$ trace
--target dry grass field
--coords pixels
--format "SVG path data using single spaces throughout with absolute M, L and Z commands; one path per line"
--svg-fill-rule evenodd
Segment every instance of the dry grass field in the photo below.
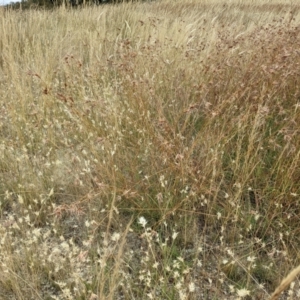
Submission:
M 244 1 L 158 0 L 154 1 L 72 9 L 62 7 L 53 11 L 14 11 L 1 9 L 0 15 L 0 299 L 35 300 L 75 299 L 82 300 L 157 299 L 161 300 L 268 299 L 284 277 L 300 263 L 300 5 L 295 1 Z M 277 299 L 300 299 L 300 281 L 296 278 Z

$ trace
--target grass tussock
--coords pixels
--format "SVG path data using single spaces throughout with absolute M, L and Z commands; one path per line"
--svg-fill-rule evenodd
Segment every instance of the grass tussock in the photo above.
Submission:
M 54 11 L 0 11 L 0 204 L 0 299 L 268 299 L 284 275 L 299 265 L 300 124 L 300 6 L 279 1 L 190 1 L 164 1 L 118 4 L 72 10 L 63 7 Z M 295 279 L 281 299 L 299 299 L 300 291 L 299 282 Z

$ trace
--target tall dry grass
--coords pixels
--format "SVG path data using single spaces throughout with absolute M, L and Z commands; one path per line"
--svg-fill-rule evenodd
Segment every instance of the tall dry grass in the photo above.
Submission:
M 299 264 L 299 178 L 300 140 L 299 136 L 300 108 L 299 74 L 300 70 L 299 4 L 281 1 L 163 1 L 109 5 L 72 10 L 61 8 L 54 11 L 1 11 L 0 26 L 0 192 L 1 196 L 0 285 L 0 299 L 241 299 L 268 299 L 283 276 Z M 298 281 L 294 281 L 282 299 L 298 299 L 300 291 Z

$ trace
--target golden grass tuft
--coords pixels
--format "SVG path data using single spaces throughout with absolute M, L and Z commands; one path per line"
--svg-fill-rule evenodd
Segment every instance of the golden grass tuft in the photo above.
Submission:
M 161 0 L 157 1 L 125 3 L 77 9 L 61 8 L 51 11 L 1 11 L 0 30 L 0 299 L 231 299 L 268 299 L 275 289 L 273 296 L 291 300 L 300 298 L 300 282 L 296 278 L 297 267 L 279 287 L 278 279 L 299 264 L 300 162 L 299 108 L 300 104 L 300 6 L 296 1 L 288 4 L 284 1 Z

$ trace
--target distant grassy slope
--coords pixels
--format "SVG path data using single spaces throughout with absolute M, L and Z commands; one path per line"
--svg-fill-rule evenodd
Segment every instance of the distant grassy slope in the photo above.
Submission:
M 166 1 L 112 5 L 74 10 L 62 8 L 54 11 L 0 11 L 0 299 L 236 299 L 248 295 L 249 299 L 267 299 L 285 274 L 299 264 L 300 126 L 300 5 L 274 1 Z M 290 289 L 290 299 L 299 299 L 299 280 Z

